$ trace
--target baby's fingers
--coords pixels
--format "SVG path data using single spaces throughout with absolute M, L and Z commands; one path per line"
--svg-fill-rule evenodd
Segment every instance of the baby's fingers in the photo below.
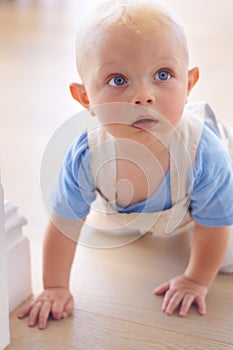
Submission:
M 184 297 L 183 302 L 182 302 L 179 314 L 181 316 L 186 316 L 195 298 L 195 296 L 191 294 L 186 294 Z
M 74 306 L 74 302 L 73 298 L 70 298 L 66 305 L 65 304 L 64 310 L 62 314 L 62 318 L 65 318 L 69 316 L 73 313 Z
M 42 305 L 42 301 L 38 301 L 40 300 L 36 301 L 31 311 L 30 312 L 29 316 L 28 325 L 30 327 L 34 327 L 37 323 L 40 312 Z
M 68 300 L 68 301 L 64 299 L 59 299 L 53 303 L 52 312 L 53 317 L 56 319 L 65 318 L 71 314 L 73 310 L 73 299 L 71 296 Z
M 40 329 L 42 329 L 46 328 L 47 322 L 51 309 L 51 303 L 50 301 L 46 302 L 43 302 L 39 300 L 32 302 L 21 309 L 17 317 L 21 319 L 29 315 L 28 324 L 29 327 L 33 327 L 36 326 L 37 322 Z
M 184 299 L 181 306 L 179 314 L 181 316 L 186 316 L 190 308 L 193 303 L 196 303 L 198 308 L 198 312 L 202 315 L 204 315 L 206 312 L 206 307 L 205 298 L 201 296 L 194 298 L 196 297 L 190 294 L 187 294 L 184 298 Z
M 41 330 L 46 328 L 48 319 L 50 314 L 52 305 L 51 306 L 51 301 L 44 301 L 42 306 L 41 307 L 38 318 L 38 328 L 41 329 Z
M 162 284 L 153 290 L 153 294 L 158 295 L 164 294 L 170 287 L 170 282 L 168 282 L 170 281 L 166 282 Z
M 198 312 L 202 315 L 204 315 L 206 312 L 206 307 L 205 298 L 203 297 L 197 297 L 195 301 L 197 305 L 198 309 Z
M 35 304 L 35 301 L 33 301 L 28 304 L 22 307 L 17 315 L 18 318 L 21 319 L 29 315 Z
M 172 315 L 177 308 L 181 302 L 184 296 L 182 295 L 184 294 L 178 291 L 174 291 L 169 298 L 166 303 L 166 297 L 168 293 L 167 291 L 163 304 L 162 309 L 167 315 Z M 166 304 L 166 308 L 165 306 Z

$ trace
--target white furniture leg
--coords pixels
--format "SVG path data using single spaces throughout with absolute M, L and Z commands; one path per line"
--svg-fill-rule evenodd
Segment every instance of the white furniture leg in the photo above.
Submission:
M 5 229 L 6 235 L 7 257 L 7 268 L 8 284 L 9 306 L 9 310 L 11 311 L 15 308 L 30 295 L 32 291 L 31 284 L 30 251 L 29 241 L 22 233 L 22 227 L 27 223 L 26 219 L 19 214 L 16 206 L 9 202 L 6 202 L 4 208 L 5 206 Z

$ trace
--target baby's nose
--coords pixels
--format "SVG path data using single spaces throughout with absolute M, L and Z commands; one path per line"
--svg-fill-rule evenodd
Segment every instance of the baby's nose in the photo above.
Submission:
M 148 89 L 144 88 L 146 89 L 140 89 L 138 93 L 134 95 L 134 104 L 141 105 L 151 105 L 155 103 L 155 97 L 152 92 Z
M 141 98 L 139 99 L 138 99 L 133 103 L 140 105 L 149 104 L 153 104 L 153 98 L 144 98 L 146 99 Z

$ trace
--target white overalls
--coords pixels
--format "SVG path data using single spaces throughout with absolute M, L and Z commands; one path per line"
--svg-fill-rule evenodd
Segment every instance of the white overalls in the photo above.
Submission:
M 172 206 L 170 209 L 159 212 L 151 213 L 144 212 L 140 213 L 119 213 L 116 208 L 116 150 L 114 138 L 100 126 L 91 129 L 88 133 L 88 142 L 91 153 L 91 161 L 90 165 L 92 174 L 97 190 L 97 195 L 96 199 L 92 204 L 91 211 L 87 217 L 79 240 L 82 244 L 93 247 L 104 248 L 111 248 L 121 246 L 130 243 L 148 232 L 165 237 L 187 230 L 193 226 L 193 221 L 190 215 L 189 210 L 190 199 L 188 193 L 188 189 L 191 171 L 195 164 L 196 156 L 197 151 L 203 129 L 204 121 L 207 120 L 220 132 L 223 144 L 229 151 L 232 161 L 233 159 L 233 133 L 230 129 L 218 124 L 212 111 L 208 105 L 204 103 L 188 105 L 176 130 L 173 134 L 170 145 L 170 185 Z M 233 234 L 231 234 L 231 239 L 226 256 L 223 263 L 224 267 L 231 265 L 231 268 L 222 268 L 221 271 L 228 272 L 233 272 Z M 98 175 L 102 172 L 102 177 Z

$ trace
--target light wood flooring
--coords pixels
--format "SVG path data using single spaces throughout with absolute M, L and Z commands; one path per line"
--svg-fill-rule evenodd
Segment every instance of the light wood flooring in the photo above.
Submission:
M 48 328 L 44 331 L 28 328 L 25 320 L 21 321 L 16 318 L 16 310 L 11 315 L 10 321 L 11 331 L 11 344 L 6 350 L 64 350 L 146 350 L 207 349 L 222 350 L 233 349 L 233 276 L 218 275 L 207 297 L 208 311 L 205 316 L 199 316 L 194 307 L 187 318 L 181 318 L 176 315 L 169 317 L 164 315 L 161 310 L 162 298 L 151 295 L 153 288 L 173 275 L 183 271 L 188 257 L 188 237 L 183 235 L 169 240 L 161 240 L 147 235 L 136 242 L 121 248 L 109 250 L 97 250 L 78 247 L 72 273 L 71 284 L 76 304 L 74 315 L 66 320 L 49 322 Z M 21 213 L 27 217 L 28 223 L 24 231 L 31 240 L 33 289 L 36 295 L 41 290 L 41 248 L 43 232 L 47 218 L 41 203 L 39 182 L 40 164 L 46 144 L 59 125 L 81 109 L 70 97 L 68 86 L 70 82 L 78 79 L 75 68 L 74 47 L 76 21 L 88 3 L 76 0 L 0 0 L 0 133 L 1 175 L 6 198 L 18 205 Z M 182 19 L 188 36 L 191 55 L 190 63 L 199 65 L 201 72 L 200 81 L 190 100 L 208 100 L 221 119 L 233 125 L 232 115 L 233 47 L 233 28 L 232 24 L 233 6 L 232 0 L 194 0 L 164 0 L 164 3 L 170 5 Z

